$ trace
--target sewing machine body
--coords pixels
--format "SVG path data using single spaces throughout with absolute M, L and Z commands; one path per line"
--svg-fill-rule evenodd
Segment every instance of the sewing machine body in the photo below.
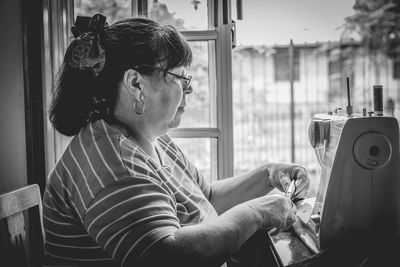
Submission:
M 320 217 L 319 226 L 319 237 L 321 250 L 331 243 L 356 235 L 378 230 L 382 233 L 398 233 L 400 224 L 400 203 L 399 198 L 400 194 L 399 173 L 399 130 L 397 120 L 392 117 L 355 115 L 351 117 L 334 115 L 326 115 L 322 114 L 315 116 L 310 127 L 310 132 L 314 128 L 313 124 L 323 124 L 324 130 L 324 141 L 321 147 L 316 143 L 315 151 L 322 168 L 321 179 L 313 212 L 314 217 Z
M 354 236 L 367 234 L 396 235 L 400 233 L 400 183 L 399 128 L 397 120 L 393 117 L 353 115 L 341 114 L 318 114 L 314 116 L 309 129 L 309 138 L 322 169 L 320 182 L 314 206 L 310 220 L 315 227 L 315 235 L 316 245 L 321 250 L 334 243 L 341 242 Z M 311 251 L 304 244 L 299 246 L 298 237 L 293 233 L 284 233 L 270 238 L 273 251 L 283 266 L 297 262 L 316 253 Z

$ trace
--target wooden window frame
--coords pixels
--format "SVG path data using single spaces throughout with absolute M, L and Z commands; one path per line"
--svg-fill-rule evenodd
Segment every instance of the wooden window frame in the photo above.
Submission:
M 216 128 L 179 128 L 171 131 L 171 137 L 190 138 L 214 138 L 218 140 L 217 151 L 211 151 L 211 157 L 217 157 L 217 162 L 212 163 L 212 173 L 216 174 L 216 179 L 222 179 L 233 175 L 233 130 L 232 107 L 232 39 L 231 34 L 232 20 L 228 19 L 226 24 L 223 24 L 223 16 L 231 18 L 231 0 L 224 0 L 224 7 L 228 6 L 227 10 L 223 10 L 223 1 L 213 0 L 208 0 L 209 25 L 215 25 L 214 29 L 199 31 L 183 31 L 182 33 L 188 41 L 215 41 L 215 70 L 209 69 L 210 72 L 215 71 L 216 75 L 215 96 L 210 91 L 210 97 L 216 97 L 216 105 L 210 105 L 210 112 L 216 112 Z M 44 105 L 47 110 L 50 104 L 52 87 L 56 80 L 56 75 L 61 64 L 62 58 L 70 40 L 70 29 L 74 19 L 74 0 L 43 0 L 44 34 L 43 38 L 44 46 L 50 49 L 44 53 Z M 68 138 L 56 132 L 48 120 L 47 112 L 45 112 L 45 128 L 46 174 L 50 173 L 56 162 L 61 156 L 65 148 Z M 138 9 L 143 6 L 144 0 L 132 0 L 132 16 L 145 16 L 147 12 Z M 218 21 L 213 21 L 216 16 Z

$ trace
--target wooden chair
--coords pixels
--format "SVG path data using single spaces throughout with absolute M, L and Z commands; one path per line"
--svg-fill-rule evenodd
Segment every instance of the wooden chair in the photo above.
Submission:
M 44 244 L 43 240 L 42 211 L 42 204 L 40 191 L 38 184 L 26 186 L 17 190 L 0 195 L 0 255 L 0 266 L 41 266 L 42 261 Z

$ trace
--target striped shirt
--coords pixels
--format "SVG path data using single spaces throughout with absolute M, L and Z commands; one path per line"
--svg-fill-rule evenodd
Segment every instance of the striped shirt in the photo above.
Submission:
M 217 213 L 209 201 L 210 186 L 199 172 L 167 135 L 157 139 L 155 146 L 160 156 L 161 165 L 148 156 L 132 139 L 126 137 L 102 120 L 93 123 L 89 123 L 73 139 L 51 173 L 44 195 L 43 206 L 43 222 L 46 236 L 45 249 L 47 258 L 54 262 L 91 265 L 96 266 L 138 266 L 142 256 L 151 246 L 161 239 L 171 235 L 181 227 L 196 224 L 217 217 Z

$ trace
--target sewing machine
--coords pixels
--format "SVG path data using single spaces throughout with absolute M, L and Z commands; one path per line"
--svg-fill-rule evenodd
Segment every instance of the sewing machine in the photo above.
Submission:
M 309 128 L 309 139 L 322 169 L 322 173 L 318 190 L 309 218 L 304 220 L 299 227 L 305 227 L 301 233 L 292 229 L 270 237 L 271 245 L 279 266 L 283 266 L 299 262 L 312 256 L 333 244 L 337 244 L 355 236 L 374 234 L 393 236 L 400 234 L 400 178 L 399 143 L 399 127 L 396 118 L 383 116 L 381 103 L 382 95 L 379 100 L 374 99 L 375 112 L 366 112 L 365 108 L 362 114 L 353 114 L 350 102 L 347 108 L 347 112 L 339 108 L 334 112 L 314 115 Z

